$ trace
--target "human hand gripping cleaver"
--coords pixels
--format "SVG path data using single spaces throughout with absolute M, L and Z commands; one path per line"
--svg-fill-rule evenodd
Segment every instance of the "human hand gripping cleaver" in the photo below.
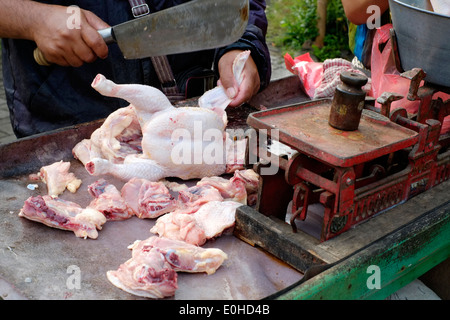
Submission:
M 189 2 L 144 16 L 140 18 L 98 31 L 107 44 L 117 43 L 125 59 L 134 59 L 211 49 L 227 45 L 237 41 L 244 33 L 248 22 L 249 12 L 249 0 L 194 0 Z M 42 52 L 37 47 L 34 52 L 34 58 L 39 65 L 50 65 L 46 60 Z

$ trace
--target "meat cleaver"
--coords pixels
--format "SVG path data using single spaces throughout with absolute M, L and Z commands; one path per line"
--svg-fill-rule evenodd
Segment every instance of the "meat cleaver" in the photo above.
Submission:
M 230 44 L 238 40 L 244 33 L 248 22 L 249 12 L 249 0 L 194 0 L 183 4 L 163 10 L 105 29 L 98 31 L 107 44 L 117 43 L 125 59 L 136 59 L 154 56 L 158 56 L 216 48 Z M 41 51 L 37 48 L 34 53 L 35 60 L 42 65 L 48 65 Z

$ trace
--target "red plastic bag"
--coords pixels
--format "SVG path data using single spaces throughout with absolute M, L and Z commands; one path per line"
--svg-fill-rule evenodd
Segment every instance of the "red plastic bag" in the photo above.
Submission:
M 302 83 L 307 94 L 310 98 L 314 97 L 315 90 L 319 87 L 322 81 L 323 69 L 323 64 L 318 62 L 314 62 L 311 57 L 309 53 L 306 53 L 293 59 L 287 52 L 284 57 L 287 70 L 299 76 Z
M 390 29 L 392 28 L 392 24 L 387 24 L 378 29 L 373 40 L 371 67 L 372 89 L 369 94 L 373 97 L 378 98 L 383 92 L 395 92 L 405 97 L 398 101 L 392 103 L 391 108 L 405 108 L 409 114 L 413 114 L 417 113 L 419 107 L 420 101 L 411 101 L 406 98 L 408 94 L 410 86 L 410 80 L 407 79 L 400 76 L 400 72 L 396 68 L 392 53 L 392 45 L 390 37 Z M 441 133 L 450 132 L 450 116 L 447 116 L 444 120 L 442 126 Z M 435 99 L 439 97 L 445 101 L 450 99 L 450 95 L 443 93 L 438 93 L 432 98 Z M 384 44 L 385 42 L 386 44 L 382 52 L 380 49 L 380 45 Z
M 363 73 L 360 71 L 355 69 L 351 62 L 341 58 L 328 59 L 323 62 L 314 62 L 311 58 L 309 52 L 293 59 L 289 54 L 285 54 L 285 60 L 286 68 L 293 73 L 299 76 L 300 79 L 308 96 L 312 99 L 330 98 L 334 96 L 336 88 L 340 83 L 340 74 L 345 71 L 349 71 L 357 73 Z M 362 88 L 366 91 L 370 91 L 371 83 L 370 78 L 367 85 Z
M 450 132 L 450 115 L 449 115 L 445 117 L 441 128 L 441 134 L 448 133 Z M 438 92 L 433 96 L 433 100 L 434 99 L 440 98 L 445 102 L 450 100 L 450 95 L 442 92 Z
M 408 113 L 414 114 L 418 111 L 419 105 L 419 101 L 410 101 L 406 98 L 408 94 L 410 86 L 410 80 L 407 79 L 400 76 L 400 72 L 396 68 L 392 53 L 392 43 L 391 43 L 389 30 L 392 28 L 392 24 L 387 24 L 378 29 L 374 37 L 372 49 L 371 68 L 372 88 L 370 94 L 371 97 L 377 98 L 385 92 L 394 92 L 405 97 L 398 101 L 392 103 L 391 108 L 394 109 L 402 107 L 406 109 Z M 381 52 L 380 48 L 384 43 L 385 45 Z

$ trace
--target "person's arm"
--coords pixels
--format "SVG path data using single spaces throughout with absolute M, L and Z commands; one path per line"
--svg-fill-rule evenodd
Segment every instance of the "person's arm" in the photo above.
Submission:
M 270 55 L 265 39 L 268 23 L 265 13 L 265 1 L 250 0 L 250 10 L 248 26 L 243 36 L 236 42 L 223 48 L 218 49 L 216 53 L 215 70 L 219 72 L 221 84 L 233 99 L 229 106 L 238 106 L 247 101 L 261 89 L 266 87 L 270 83 L 271 70 Z M 236 55 L 243 50 L 250 50 L 251 54 L 244 68 L 243 73 L 244 77 L 240 87 L 236 85 L 232 71 L 232 63 Z
M 369 6 L 374 5 L 379 6 L 381 15 L 389 8 L 389 4 L 388 0 L 341 0 L 346 15 L 350 22 L 356 25 L 361 25 L 366 23 L 368 18 L 373 15 L 373 12 L 366 13 Z
M 0 0 L 0 13 L 2 17 L 0 20 L 0 38 L 8 38 L 33 39 L 31 34 L 34 17 L 36 16 L 37 12 L 35 7 L 39 7 L 40 4 L 30 1 Z
M 107 28 L 108 25 L 91 12 L 84 10 L 80 10 L 79 20 L 80 24 L 80 28 L 68 28 L 68 21 L 73 13 L 67 11 L 67 7 L 54 5 L 49 5 L 27 0 L 0 0 L 0 38 L 10 38 L 31 40 L 35 42 L 48 62 L 65 66 L 72 66 L 77 67 L 86 62 L 93 62 L 97 57 L 104 58 L 108 55 L 108 48 L 106 44 L 96 30 Z

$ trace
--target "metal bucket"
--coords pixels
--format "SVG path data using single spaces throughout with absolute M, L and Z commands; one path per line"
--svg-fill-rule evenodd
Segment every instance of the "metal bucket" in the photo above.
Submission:
M 389 0 L 390 7 L 394 29 L 396 34 L 400 59 L 402 68 L 406 71 L 415 68 L 422 68 L 427 74 L 426 80 L 431 83 L 447 87 L 450 87 L 450 17 L 433 12 L 431 4 L 429 0 Z

